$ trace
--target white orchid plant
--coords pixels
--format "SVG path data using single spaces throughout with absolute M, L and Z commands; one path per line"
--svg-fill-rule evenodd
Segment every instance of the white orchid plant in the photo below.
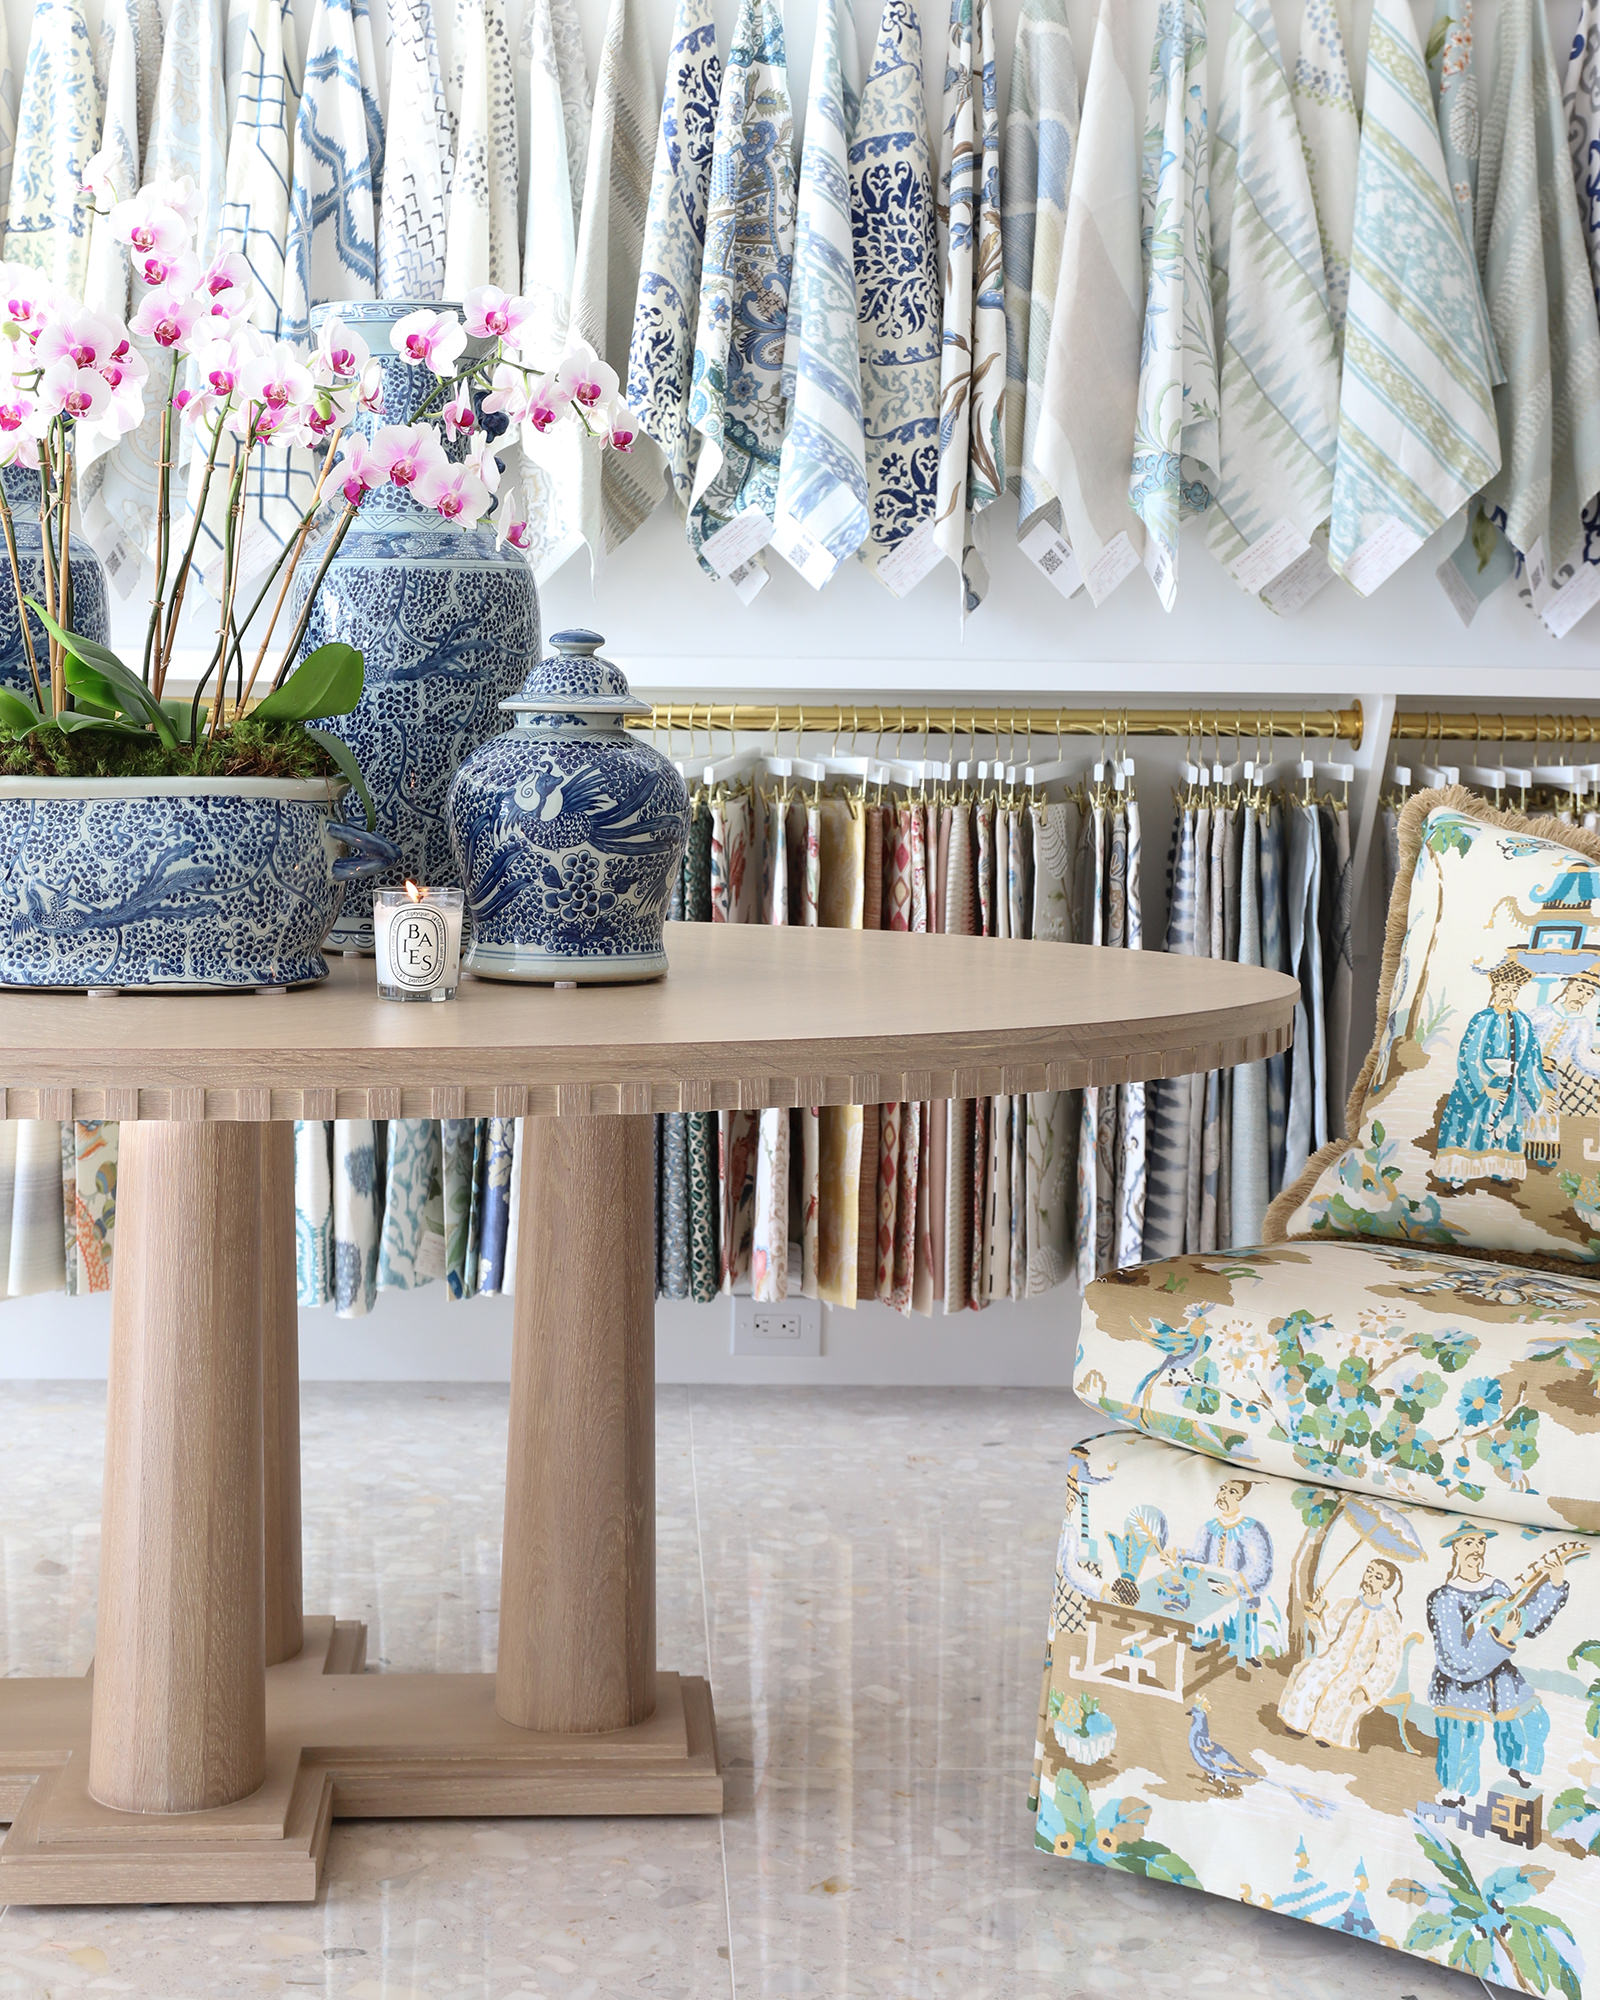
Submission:
M 195 194 L 190 182 L 157 182 L 120 199 L 100 156 L 89 168 L 84 195 L 131 258 L 134 309 L 126 322 L 90 310 L 27 267 L 0 266 L 0 465 L 37 472 L 43 594 L 27 590 L 9 495 L 0 487 L 0 514 L 31 692 L 0 687 L 0 754 L 44 768 L 84 769 L 61 740 L 80 737 L 101 768 L 247 770 L 268 751 L 311 739 L 354 784 L 361 781 L 344 743 L 307 720 L 349 712 L 361 695 L 363 660 L 356 648 L 329 642 L 296 663 L 326 571 L 370 493 L 397 488 L 442 520 L 470 528 L 492 509 L 500 541 L 527 550 L 531 537 L 519 484 L 502 485 L 498 451 L 571 423 L 603 449 L 631 450 L 635 435 L 613 372 L 581 341 L 543 370 L 527 350 L 531 306 L 490 285 L 468 294 L 463 312 L 433 307 L 410 312 L 392 328 L 394 352 L 436 378 L 415 422 L 382 426 L 382 365 L 355 330 L 330 317 L 312 352 L 265 336 L 254 323 L 255 288 L 243 257 L 222 251 L 203 266 L 196 250 Z M 71 544 L 79 470 L 158 410 L 152 594 L 142 660 L 136 668 L 75 628 Z M 251 460 L 287 449 L 309 455 L 311 496 L 262 577 L 258 563 L 245 591 Z M 180 698 L 168 692 L 181 615 L 197 578 L 217 599 L 216 633 L 197 685 Z M 296 617 L 283 619 L 297 562 L 320 524 L 330 526 L 319 563 Z M 209 528 L 221 553 L 201 570 L 201 536 Z M 275 634 L 288 623 L 274 669 L 266 669 Z M 174 476 L 184 456 L 191 462 L 183 491 Z

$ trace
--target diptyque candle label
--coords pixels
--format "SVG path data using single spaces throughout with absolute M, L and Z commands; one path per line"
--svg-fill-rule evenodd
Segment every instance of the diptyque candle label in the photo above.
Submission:
M 421 990 L 439 983 L 445 972 L 448 948 L 448 931 L 445 917 L 440 911 L 422 906 L 395 915 L 389 930 L 389 977 L 395 985 Z

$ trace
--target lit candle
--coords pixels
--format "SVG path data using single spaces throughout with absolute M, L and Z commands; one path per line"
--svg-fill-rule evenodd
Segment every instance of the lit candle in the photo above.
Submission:
M 454 998 L 458 985 L 463 916 L 463 891 L 458 888 L 423 888 L 407 880 L 403 888 L 377 889 L 374 900 L 374 936 L 378 993 L 383 998 L 402 1001 L 444 1001 Z

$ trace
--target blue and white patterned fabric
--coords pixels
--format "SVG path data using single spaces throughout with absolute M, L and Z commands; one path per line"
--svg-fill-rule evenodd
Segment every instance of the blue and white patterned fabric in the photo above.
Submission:
M 1294 106 L 1302 134 L 1321 234 L 1329 307 L 1337 342 L 1341 347 L 1348 304 L 1360 127 L 1337 0 L 1305 0 L 1292 86 Z
M 688 539 L 708 572 L 715 572 L 702 551 L 707 539 L 747 512 L 763 516 L 769 532 L 775 512 L 779 457 L 787 417 L 782 368 L 792 270 L 795 209 L 792 118 L 783 27 L 774 0 L 741 0 L 717 118 L 688 420 L 701 439 L 688 512 Z M 765 576 L 765 558 L 758 550 L 746 559 L 758 577 Z
M 1219 367 L 1219 476 L 1208 526 L 1210 550 L 1246 590 L 1257 593 L 1310 542 L 1329 516 L 1337 442 L 1339 371 L 1318 219 L 1299 126 L 1268 0 L 1240 0 L 1233 23 L 1213 161 L 1213 252 Z M 1284 528 L 1263 561 L 1243 562 L 1252 547 Z
M 143 161 L 162 43 L 160 14 L 153 0 L 108 0 L 101 22 L 100 65 L 105 80 L 105 103 L 100 144 L 119 199 L 129 197 L 141 186 Z M 128 315 L 131 268 L 128 244 L 113 234 L 103 214 L 91 219 L 83 297 L 91 311 L 121 319 Z M 90 451 L 79 448 L 79 482 L 90 460 Z
M 1009 483 L 1019 496 L 1018 535 L 1023 539 L 1044 518 L 1059 527 L 1058 498 L 1038 467 L 1035 450 L 1080 122 L 1078 78 L 1063 0 L 1025 0 L 1018 27 L 1005 132 L 1003 238 L 1007 324 L 1007 466 Z
M 98 147 L 103 115 L 102 88 L 96 72 L 87 23 L 79 0 L 37 0 L 19 101 L 4 249 L 5 259 L 44 271 L 53 282 L 74 293 L 81 289 L 87 265 L 90 209 L 79 197 L 84 171 Z
M 444 1250 L 441 1131 L 439 1120 L 398 1118 L 387 1122 L 384 1155 L 384 1197 L 376 1280 L 378 1290 L 409 1290 L 444 1276 Z
M 458 300 L 474 288 L 490 283 L 514 293 L 521 268 L 517 190 L 517 152 L 514 74 L 504 0 L 458 0 L 455 24 L 455 61 L 450 101 L 455 121 L 455 156 L 450 172 L 443 295 Z
M 251 320 L 267 338 L 277 338 L 282 318 L 291 180 L 292 146 L 297 104 L 295 28 L 291 0 L 250 0 L 240 52 L 239 85 L 228 149 L 220 247 L 244 256 L 256 288 Z
M 376 295 L 375 167 L 370 146 L 370 123 L 356 30 L 357 9 L 366 24 L 365 0 L 317 0 L 308 43 L 303 90 L 295 130 L 290 206 L 286 246 L 282 330 L 286 338 L 304 339 L 312 304 L 332 299 L 369 299 Z
M 333 1298 L 340 1317 L 360 1317 L 370 1313 L 376 1297 L 381 1199 L 377 1157 L 377 1129 L 372 1120 L 335 1120 L 332 1129 L 333 1161 L 332 1170 Z
M 1564 92 L 1569 147 L 1593 289 L 1600 307 L 1600 0 L 1580 0 L 1580 11 L 1571 49 Z M 1600 569 L 1600 498 L 1585 507 L 1582 564 Z
M 642 431 L 661 447 L 677 505 L 686 506 L 691 479 L 690 434 L 687 417 L 714 134 L 721 87 L 721 67 L 711 0 L 677 0 L 649 199 L 626 382 L 627 402 Z
M 224 26 L 221 0 L 171 0 L 164 23 L 156 96 L 144 158 L 144 180 L 189 178 L 195 187 L 196 248 L 203 265 L 217 248 L 225 190 L 229 119 L 224 98 Z
M 8 210 L 12 164 L 16 139 L 20 76 L 11 54 L 9 31 L 0 12 L 0 218 L 4 217 Z
M 445 99 L 431 0 L 399 0 L 390 9 L 390 88 L 388 116 L 391 129 L 404 136 L 382 180 L 378 229 L 378 290 L 380 296 L 428 301 L 445 297 L 445 234 L 454 125 Z
M 1380 586 L 1445 520 L 1489 482 L 1500 467 L 1500 451 L 1491 384 L 1492 366 L 1480 325 L 1477 271 L 1448 185 L 1424 59 L 1409 0 L 1377 0 L 1370 36 L 1331 534 L 1331 565 L 1363 596 Z
M 1152 58 L 1142 181 L 1147 290 L 1144 341 L 1129 492 L 1131 505 L 1146 525 L 1145 565 L 1168 612 L 1177 601 L 1180 519 L 1210 507 L 1220 458 L 1210 226 L 1210 144 L 1206 106 L 1207 37 L 1205 0 L 1161 0 Z
M 506 1254 L 509 1240 L 510 1200 L 516 1120 L 492 1118 L 486 1120 L 482 1179 L 480 1249 L 476 1291 L 479 1296 L 496 1295 L 506 1290 Z
M 931 540 L 938 476 L 938 425 L 942 332 L 936 218 L 923 76 L 921 31 L 911 0 L 885 0 L 871 69 L 863 89 L 850 165 L 859 320 L 860 369 L 870 532 L 860 556 L 885 587 L 902 596 L 938 558 Z
M 792 411 L 780 458 L 773 546 L 815 588 L 822 587 L 867 538 L 868 515 L 849 163 L 860 103 L 858 46 L 851 0 L 822 0 L 818 17 L 798 190 L 794 264 L 785 345 L 785 391 Z

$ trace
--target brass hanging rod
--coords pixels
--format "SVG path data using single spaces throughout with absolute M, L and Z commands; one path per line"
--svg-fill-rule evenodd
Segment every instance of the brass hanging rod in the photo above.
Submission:
M 1600 715 L 1568 714 L 1510 714 L 1471 712 L 1401 711 L 1394 717 L 1391 740 L 1412 742 L 1469 743 L 1490 751 L 1502 744 L 1600 745 Z
M 928 704 L 866 699 L 848 704 L 792 701 L 764 704 L 680 701 L 655 704 L 650 717 L 629 717 L 629 726 L 657 731 L 872 737 L 942 735 L 957 742 L 975 737 L 1161 737 L 1250 741 L 1270 737 L 1359 743 L 1364 730 L 1360 703 L 1338 710 L 1162 709 L 932 706 Z

